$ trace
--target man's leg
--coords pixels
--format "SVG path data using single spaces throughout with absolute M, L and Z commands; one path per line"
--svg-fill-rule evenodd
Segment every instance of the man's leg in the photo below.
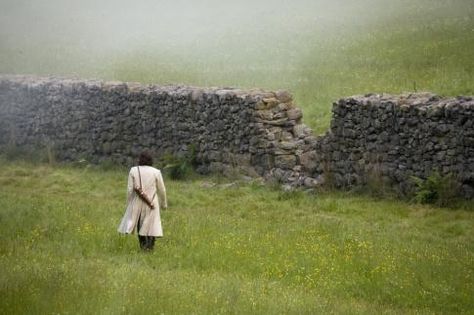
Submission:
M 141 215 L 138 220 L 137 227 L 137 233 L 139 241 L 140 247 L 142 249 L 146 249 L 147 247 L 147 236 L 143 236 L 139 234 L 139 232 L 141 225 Z
M 152 250 L 153 250 L 155 242 L 155 239 L 157 239 L 153 236 L 147 236 L 147 249 Z

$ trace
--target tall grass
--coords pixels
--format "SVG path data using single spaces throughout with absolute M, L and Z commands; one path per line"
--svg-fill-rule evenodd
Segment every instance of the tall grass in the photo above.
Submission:
M 235 314 L 394 313 L 470 313 L 474 307 L 474 215 L 472 203 L 466 203 L 463 208 L 445 209 L 394 201 L 384 201 L 341 193 L 327 193 L 316 195 L 301 193 L 290 194 L 253 184 L 219 185 L 209 188 L 199 179 L 188 181 L 166 181 L 170 208 L 162 213 L 165 237 L 159 240 L 153 253 L 140 252 L 136 237 L 117 235 L 116 228 L 124 210 L 126 170 L 39 165 L 1 160 L 0 166 L 0 223 L 0 266 L 3 271 L 0 276 L 0 312 L 4 314 L 37 313 L 70 313 L 141 314 L 145 313 L 198 314 L 230 313 Z

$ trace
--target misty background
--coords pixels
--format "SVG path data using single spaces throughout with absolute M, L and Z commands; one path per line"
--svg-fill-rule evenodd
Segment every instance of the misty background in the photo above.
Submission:
M 294 94 L 297 102 L 304 110 L 305 122 L 320 132 L 325 130 L 329 122 L 331 102 L 348 95 L 375 92 L 399 93 L 404 91 L 427 90 L 446 95 L 474 94 L 474 0 L 292 0 L 253 0 L 228 1 L 206 0 L 187 1 L 143 0 L 138 1 L 108 0 L 101 1 L 19 0 L 0 0 L 0 73 L 10 73 L 69 76 L 164 84 L 172 83 L 205 86 L 232 86 L 246 88 L 288 89 Z

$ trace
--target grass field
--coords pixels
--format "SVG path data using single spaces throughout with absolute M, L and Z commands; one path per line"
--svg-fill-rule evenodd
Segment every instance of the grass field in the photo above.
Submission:
M 162 213 L 165 237 L 159 240 L 153 253 L 141 253 L 135 236 L 121 236 L 115 231 L 124 210 L 127 170 L 96 167 L 51 165 L 5 160 L 0 156 L 0 314 L 405 314 L 474 314 L 474 204 L 468 201 L 445 209 L 390 199 L 382 200 L 354 193 L 328 191 L 312 195 L 301 192 L 288 193 L 251 183 L 229 185 L 221 178 L 196 178 L 184 182 L 166 180 L 170 208 Z M 191 7 L 184 1 L 140 1 L 138 5 L 124 0 L 71 2 L 59 0 L 40 1 L 5 0 L 0 3 L 0 73 L 74 76 L 160 84 L 179 83 L 203 86 L 234 86 L 244 88 L 289 89 L 304 112 L 304 121 L 320 134 L 328 129 L 332 102 L 344 96 L 374 92 L 396 93 L 427 90 L 444 95 L 474 94 L 474 7 L 471 0 L 351 0 L 239 1 L 203 0 Z M 209 189 L 208 180 L 218 183 Z
M 162 213 L 165 237 L 159 240 L 153 253 L 140 252 L 135 236 L 121 236 L 115 231 L 124 210 L 127 169 L 108 170 L 95 167 L 54 166 L 2 160 L 0 165 L 0 220 L 2 227 L 0 234 L 0 314 L 312 314 L 325 313 L 408 314 L 471 314 L 474 307 L 474 211 L 472 202 L 453 209 L 436 208 L 391 200 L 384 201 L 346 193 L 327 192 L 311 196 L 301 192 L 287 193 L 250 183 L 230 186 L 218 178 L 198 178 L 183 182 L 166 180 L 170 208 Z M 213 181 L 218 184 L 210 189 L 203 181 Z

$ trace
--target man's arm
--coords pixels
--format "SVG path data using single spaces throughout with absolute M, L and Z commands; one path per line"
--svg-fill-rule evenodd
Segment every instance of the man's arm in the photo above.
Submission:
M 162 172 L 158 170 L 158 172 L 156 178 L 157 194 L 158 192 L 159 202 L 161 207 L 166 209 L 167 207 L 167 202 L 166 191 L 163 179 L 161 173 Z
M 128 179 L 127 190 L 127 203 L 129 203 L 131 199 L 133 190 L 134 190 L 134 178 L 132 172 L 132 168 L 129 173 Z

